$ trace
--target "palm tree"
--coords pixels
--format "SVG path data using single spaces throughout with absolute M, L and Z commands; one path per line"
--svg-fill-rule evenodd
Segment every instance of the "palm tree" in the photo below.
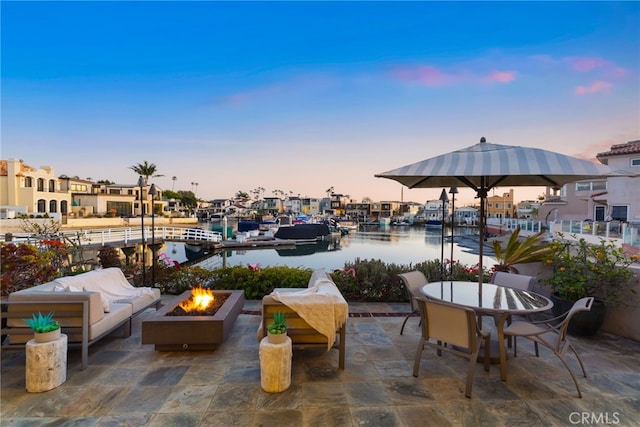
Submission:
M 165 176 L 160 174 L 156 174 L 157 170 L 157 166 L 151 162 L 151 164 L 146 161 L 140 165 L 140 163 L 130 167 L 128 167 L 139 175 L 144 177 L 145 184 L 148 184 L 149 177 L 160 177 Z

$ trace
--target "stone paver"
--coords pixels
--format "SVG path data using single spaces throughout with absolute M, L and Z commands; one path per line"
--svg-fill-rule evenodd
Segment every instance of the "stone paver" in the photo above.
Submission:
M 215 351 L 191 352 L 156 352 L 152 345 L 140 345 L 140 322 L 151 310 L 134 319 L 132 338 L 108 337 L 90 348 L 89 369 L 80 372 L 79 350 L 69 349 L 67 381 L 56 389 L 42 393 L 26 393 L 25 388 L 25 358 L 23 350 L 2 351 L 0 408 L 2 425 L 161 426 L 445 426 L 550 426 L 579 425 L 575 421 L 586 413 L 592 425 L 604 425 L 607 420 L 621 426 L 637 425 L 640 415 L 640 366 L 638 362 L 640 343 L 603 333 L 591 338 L 572 338 L 587 368 L 588 378 L 578 377 L 584 398 L 578 398 L 572 380 L 556 357 L 543 348 L 539 359 L 533 353 L 533 346 L 520 339 L 518 357 L 508 359 L 508 381 L 500 382 L 498 366 L 494 365 L 488 373 L 478 365 L 471 400 L 463 396 L 467 361 L 445 352 L 441 358 L 431 349 L 424 349 L 419 378 L 412 377 L 413 362 L 419 333 L 417 318 L 410 319 L 402 336 L 399 332 L 408 304 L 350 304 L 351 313 L 375 313 L 349 318 L 347 330 L 346 371 L 338 371 L 338 351 L 294 350 L 291 387 L 283 393 L 271 394 L 263 391 L 260 384 L 259 345 L 255 333 L 259 323 L 259 301 L 246 301 L 244 314 L 240 315 L 227 341 Z

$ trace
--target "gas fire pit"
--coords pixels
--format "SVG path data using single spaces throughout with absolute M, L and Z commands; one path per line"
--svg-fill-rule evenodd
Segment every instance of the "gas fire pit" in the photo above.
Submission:
M 244 291 L 240 290 L 218 291 L 207 291 L 214 298 L 226 299 L 212 315 L 203 315 L 207 310 L 203 308 L 193 308 L 195 301 L 209 300 L 208 296 L 203 298 L 199 290 L 193 289 L 185 292 L 176 298 L 175 302 L 168 304 L 155 312 L 148 318 L 142 321 L 142 344 L 155 344 L 155 350 L 162 351 L 188 351 L 213 350 L 228 336 L 235 321 L 242 310 L 244 303 Z M 192 310 L 186 314 L 184 310 Z

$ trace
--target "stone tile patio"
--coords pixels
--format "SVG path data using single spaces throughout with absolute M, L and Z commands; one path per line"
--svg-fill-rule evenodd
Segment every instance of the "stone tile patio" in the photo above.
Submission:
M 2 351 L 0 411 L 2 426 L 279 426 L 553 426 L 580 425 L 581 417 L 586 416 L 585 425 L 637 425 L 640 418 L 640 343 L 602 333 L 594 338 L 574 338 L 573 342 L 583 358 L 589 378 L 578 378 L 584 398 L 578 398 L 572 380 L 557 358 L 545 349 L 541 349 L 541 358 L 535 358 L 532 343 L 520 339 L 517 357 L 508 360 L 508 382 L 501 382 L 497 365 L 488 374 L 478 365 L 471 399 L 464 398 L 465 360 L 447 353 L 440 358 L 430 349 L 424 350 L 419 379 L 412 376 L 413 361 L 419 335 L 418 318 L 410 319 L 402 337 L 398 333 L 408 304 L 350 304 L 350 313 L 392 313 L 388 316 L 376 315 L 350 318 L 348 323 L 346 369 L 338 372 L 337 351 L 294 351 L 291 387 L 283 393 L 271 394 L 262 391 L 256 334 L 260 317 L 252 313 L 259 308 L 259 301 L 246 301 L 246 314 L 239 315 L 230 338 L 214 352 L 156 352 L 151 345 L 140 345 L 140 322 L 151 310 L 135 319 L 132 336 L 128 338 L 108 337 L 90 348 L 89 369 L 80 372 L 79 349 L 69 350 L 67 380 L 62 386 L 44 393 L 26 393 L 25 388 L 25 351 Z

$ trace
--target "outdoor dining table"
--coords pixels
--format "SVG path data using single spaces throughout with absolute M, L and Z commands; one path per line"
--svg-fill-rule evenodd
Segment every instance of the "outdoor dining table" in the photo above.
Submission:
M 436 299 L 471 308 L 479 315 L 491 315 L 497 319 L 496 327 L 498 336 L 500 375 L 502 381 L 506 381 L 507 377 L 506 368 L 506 353 L 504 331 L 504 325 L 508 317 L 512 315 L 525 315 L 549 310 L 553 305 L 552 301 L 544 296 L 528 290 L 522 290 L 494 284 L 483 283 L 481 290 L 478 282 L 458 281 L 442 281 L 425 284 L 421 289 L 422 294 L 431 299 Z

